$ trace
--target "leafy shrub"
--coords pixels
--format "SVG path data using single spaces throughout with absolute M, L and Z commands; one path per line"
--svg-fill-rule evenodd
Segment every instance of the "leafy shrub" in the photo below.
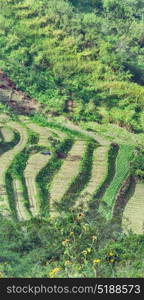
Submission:
M 141 151 L 137 151 L 136 154 L 135 158 L 132 164 L 131 165 L 133 171 L 136 176 L 141 179 L 144 179 L 144 152 L 142 149 Z

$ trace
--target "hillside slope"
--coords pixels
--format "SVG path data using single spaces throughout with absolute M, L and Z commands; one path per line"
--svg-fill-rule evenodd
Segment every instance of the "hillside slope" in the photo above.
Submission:
M 51 215 L 56 218 L 56 216 L 68 213 L 69 209 L 93 215 L 94 209 L 103 218 L 113 220 L 116 202 L 121 214 L 124 210 L 123 216 L 123 220 L 129 218 L 132 220 L 128 228 L 139 234 L 143 233 L 143 214 L 139 217 L 140 211 L 142 212 L 144 205 L 141 196 L 143 192 L 143 182 L 137 184 L 135 188 L 135 194 L 130 197 L 125 205 L 121 207 L 121 193 L 123 198 L 127 198 L 127 184 L 131 186 L 131 181 L 127 181 L 128 177 L 133 174 L 133 170 L 130 166 L 134 158 L 134 153 L 137 147 L 137 140 L 131 144 L 123 143 L 123 139 L 119 139 L 119 144 L 115 144 L 101 136 L 98 132 L 91 133 L 69 122 L 65 122 L 65 126 L 61 123 L 61 119 L 56 121 L 47 121 L 42 117 L 38 119 L 37 116 L 26 118 L 20 115 L 19 120 L 12 122 L 9 114 L 2 114 L 2 127 L 1 132 L 5 138 L 1 145 L 2 152 L 1 159 L 1 197 L 1 212 L 5 217 L 7 208 L 12 217 L 18 216 L 19 221 L 26 220 L 38 216 Z M 13 130 L 19 131 L 20 139 L 15 147 L 10 139 L 14 138 Z M 139 141 L 139 145 L 144 145 L 140 135 L 134 134 Z M 39 134 L 38 141 L 34 139 L 35 134 Z M 127 228 L 126 222 L 122 222 L 122 227 Z M 91 204 L 97 208 L 91 209 Z M 30 129 L 33 129 L 33 133 L 31 133 Z M 132 132 L 127 134 L 132 136 Z M 119 217 L 117 220 L 119 224 Z
M 143 114 L 144 102 L 144 74 L 143 51 L 144 44 L 143 39 L 144 24 L 143 21 L 143 0 L 130 1 L 132 0 L 117 0 L 83 0 L 78 1 L 58 0 L 51 0 L 33 1 L 21 0 L 7 1 L 1 0 L 0 7 L 0 68 L 7 73 L 9 77 L 13 80 L 15 87 L 20 89 L 33 99 L 37 99 L 41 105 L 42 111 L 53 115 L 67 114 L 71 118 L 76 121 L 84 120 L 85 121 L 112 122 L 125 127 L 129 130 L 133 131 L 142 132 L 144 128 L 144 118 Z M 3 91 L 3 99 L 9 96 L 11 100 L 11 105 L 15 107 L 15 102 L 17 98 L 17 92 L 7 94 L 2 87 L 0 87 Z M 29 101 L 27 97 L 24 105 L 19 104 L 21 111 L 31 111 L 31 107 L 26 105 Z M 33 100 L 32 111 L 35 109 L 35 100 Z

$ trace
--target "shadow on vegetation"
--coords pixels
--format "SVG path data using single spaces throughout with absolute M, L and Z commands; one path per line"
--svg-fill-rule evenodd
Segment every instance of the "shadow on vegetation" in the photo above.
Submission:
M 136 185 L 136 180 L 135 176 L 131 175 L 130 178 L 130 182 L 127 190 L 119 197 L 118 198 L 115 204 L 113 211 L 113 221 L 121 225 L 122 225 L 122 219 L 124 210 L 128 202 L 134 194 Z
M 91 176 L 92 165 L 93 159 L 93 154 L 96 144 L 93 142 L 92 142 L 87 145 L 87 148 L 85 153 L 81 161 L 81 168 L 80 173 L 76 177 L 71 184 L 69 189 L 68 190 L 65 194 L 59 206 L 62 210 L 67 211 L 74 203 L 77 198 L 80 194 L 81 190 L 82 191 L 89 180 Z
M 118 156 L 119 146 L 116 144 L 111 144 L 111 148 L 109 152 L 108 159 L 108 171 L 107 176 L 104 182 L 97 192 L 96 193 L 93 198 L 89 205 L 89 210 L 88 214 L 92 215 L 94 218 L 98 213 L 98 209 L 100 202 L 104 195 L 106 190 L 112 181 L 114 177 L 115 173 L 115 169 L 117 154 Z

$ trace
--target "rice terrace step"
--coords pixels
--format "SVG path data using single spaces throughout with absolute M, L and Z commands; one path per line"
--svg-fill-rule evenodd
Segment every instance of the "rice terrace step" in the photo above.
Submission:
M 0 229 L 0 278 L 69 278 L 125 278 L 144 278 L 144 0 L 0 0 Z M 105 285 L 103 293 L 128 294 L 138 294 L 140 287 L 139 283 L 126 288 L 120 285 Z M 8 293 L 13 290 L 13 286 L 7 289 Z
M 16 218 L 20 222 L 28 220 L 34 217 L 40 217 L 41 215 L 50 215 L 54 217 L 64 213 L 70 209 L 77 211 L 81 210 L 86 213 L 89 213 L 90 205 L 99 200 L 99 205 L 96 206 L 97 213 L 109 220 L 113 218 L 113 209 L 117 200 L 118 194 L 122 187 L 124 182 L 130 173 L 130 162 L 133 156 L 134 146 L 123 144 L 117 145 L 118 152 L 115 156 L 115 160 L 111 163 L 113 159 L 111 155 L 112 148 L 112 144 L 97 134 L 96 135 L 71 124 L 70 122 L 66 122 L 64 126 L 60 123 L 50 120 L 47 124 L 43 125 L 32 121 L 32 119 L 21 115 L 16 121 L 12 121 L 10 115 L 6 114 L 1 114 L 0 133 L 1 152 L 0 153 L 0 210 L 3 216 L 10 218 Z M 136 233 L 142 233 L 144 221 L 143 183 L 136 183 L 135 193 L 129 200 L 124 210 L 122 226 L 123 230 L 131 229 Z M 21 173 L 18 172 L 18 159 L 24 160 Z M 11 190 L 11 197 L 8 191 L 8 183 Z M 70 143 L 67 150 L 64 148 L 67 143 Z M 31 141 L 30 136 L 37 136 Z

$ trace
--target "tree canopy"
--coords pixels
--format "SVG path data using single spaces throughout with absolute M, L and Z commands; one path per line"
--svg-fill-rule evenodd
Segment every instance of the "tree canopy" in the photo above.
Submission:
M 17 87 L 44 104 L 45 112 L 69 113 L 72 118 L 78 120 L 88 120 L 117 122 L 126 126 L 125 116 L 129 114 L 129 127 L 133 130 L 139 131 L 143 129 L 141 114 L 143 108 L 144 98 L 144 63 L 143 59 L 144 49 L 144 28 L 143 17 L 144 11 L 143 0 L 81 0 L 77 1 L 73 0 L 69 1 L 65 0 L 12 0 L 1 0 L 0 7 L 0 66 L 14 81 Z M 68 112 L 67 103 L 69 100 L 75 103 L 73 111 Z M 115 121 L 113 117 L 113 109 L 117 109 L 119 113 Z M 105 110 L 105 115 L 100 112 Z

